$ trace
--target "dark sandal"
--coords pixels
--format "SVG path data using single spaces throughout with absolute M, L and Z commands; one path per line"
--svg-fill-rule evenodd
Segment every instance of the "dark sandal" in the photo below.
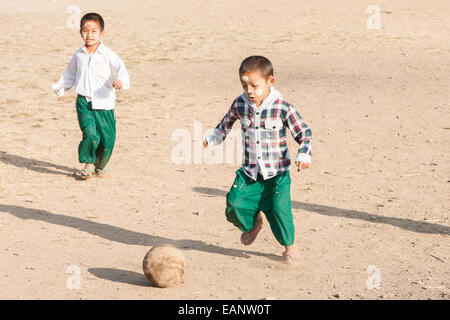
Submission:
M 249 239 L 248 234 L 249 233 L 242 233 L 241 236 L 240 240 L 242 244 L 246 246 L 250 246 L 256 239 L 259 233 L 262 229 L 262 225 L 260 228 L 253 237 Z
M 256 239 L 256 237 L 255 237 L 252 239 L 248 240 L 246 233 L 242 233 L 241 236 L 240 240 L 243 245 L 248 246 L 252 244 Z

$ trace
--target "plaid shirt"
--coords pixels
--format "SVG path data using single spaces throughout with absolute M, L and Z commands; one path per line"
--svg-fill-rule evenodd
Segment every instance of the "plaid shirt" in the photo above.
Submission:
M 258 108 L 250 101 L 245 93 L 235 99 L 227 113 L 214 130 L 214 134 L 207 137 L 207 143 L 220 144 L 231 130 L 235 121 L 239 119 L 241 123 L 243 151 L 242 167 L 245 173 L 255 181 L 259 170 L 265 180 L 289 169 L 291 164 L 286 137 L 286 126 L 290 131 L 293 137 L 300 145 L 296 161 L 311 162 L 311 131 L 294 106 L 284 100 L 279 92 L 272 87 L 269 95 Z

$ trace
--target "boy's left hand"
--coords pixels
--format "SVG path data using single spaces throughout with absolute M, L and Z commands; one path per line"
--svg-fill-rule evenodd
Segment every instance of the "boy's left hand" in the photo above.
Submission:
M 122 82 L 119 80 L 115 80 L 112 85 L 113 87 L 114 88 L 118 90 L 121 90 L 122 88 Z
M 298 172 L 299 172 L 304 169 L 306 169 L 310 167 L 310 163 L 306 162 L 297 162 L 299 161 L 295 162 L 295 164 L 296 164 L 298 168 Z

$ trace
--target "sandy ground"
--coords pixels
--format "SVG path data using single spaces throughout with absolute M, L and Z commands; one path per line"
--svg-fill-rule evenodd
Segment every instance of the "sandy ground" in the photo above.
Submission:
M 215 0 L 129 1 L 0 1 L 0 10 L 0 115 L 0 299 L 450 299 L 449 147 L 450 143 L 450 3 L 446 0 L 358 1 Z M 278 89 L 299 111 L 313 130 L 313 166 L 302 173 L 291 170 L 291 188 L 297 243 L 303 259 L 297 268 L 280 263 L 281 248 L 266 227 L 251 248 L 239 243 L 240 232 L 224 219 L 225 196 L 240 165 L 240 155 L 231 163 L 211 164 L 195 157 L 204 132 L 217 124 L 235 97 L 242 92 L 236 71 L 243 58 L 259 53 L 273 60 Z M 131 75 L 132 89 L 119 93 L 117 106 L 118 138 L 106 179 L 76 180 L 72 174 L 79 166 L 76 149 L 81 137 L 76 118 L 74 92 L 58 99 L 50 90 L 65 68 L 72 54 L 83 44 L 77 30 L 66 26 L 71 17 L 69 4 L 78 6 L 82 12 L 98 11 L 106 18 L 106 44 L 123 58 Z M 169 242 L 182 250 L 188 266 L 182 285 L 172 289 L 151 288 L 143 276 L 141 262 L 152 245 Z M 175 164 L 173 155 L 180 142 L 173 137 L 184 131 L 191 160 L 188 164 Z M 371 3 L 380 6 L 381 30 L 368 30 L 365 23 L 371 14 L 365 11 Z M 70 272 L 79 268 L 80 289 L 69 286 L 77 275 Z M 291 157 L 297 153 L 297 144 L 290 138 Z

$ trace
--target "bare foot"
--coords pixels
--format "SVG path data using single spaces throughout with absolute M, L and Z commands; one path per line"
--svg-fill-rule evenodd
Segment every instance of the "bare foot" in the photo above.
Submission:
M 287 251 L 283 252 L 283 257 L 285 261 L 287 264 L 296 265 L 300 262 L 300 255 L 295 245 L 291 245 L 293 246 L 285 246 L 286 250 Z
M 248 246 L 252 244 L 255 240 L 258 234 L 261 230 L 263 226 L 263 218 L 260 212 L 254 224 L 254 225 L 250 231 L 245 233 L 242 233 L 241 238 L 241 243 L 244 245 Z
M 95 165 L 90 163 L 85 163 L 84 169 L 90 170 L 94 170 L 95 169 Z

